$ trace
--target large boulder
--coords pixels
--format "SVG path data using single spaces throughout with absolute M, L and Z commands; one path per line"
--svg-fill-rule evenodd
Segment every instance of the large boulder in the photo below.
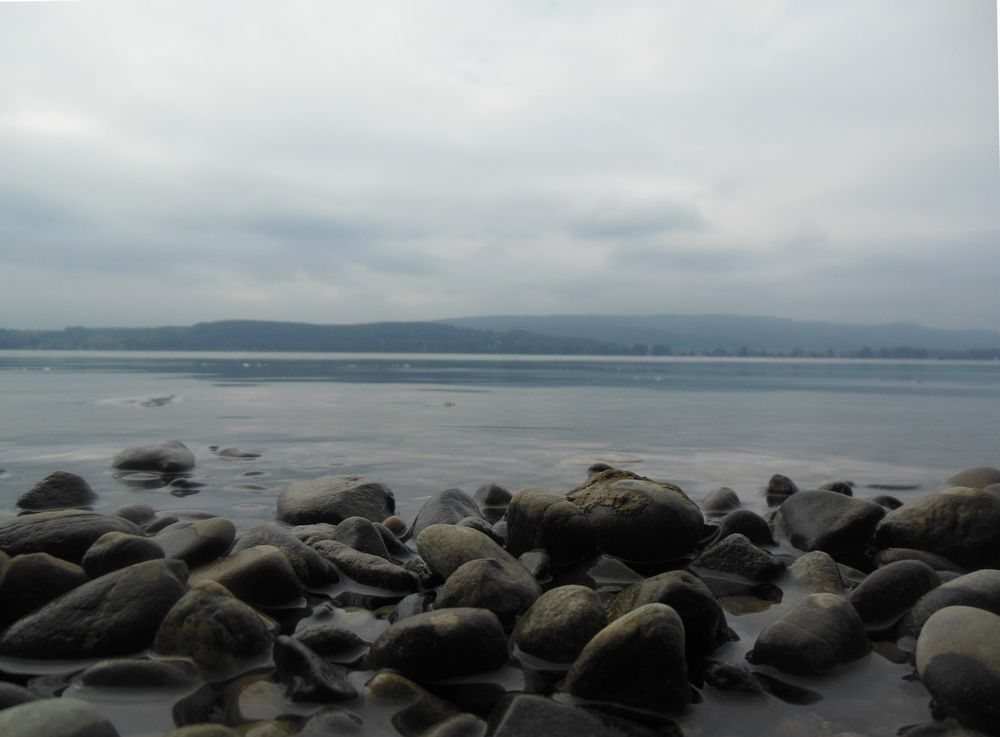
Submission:
M 886 512 L 885 508 L 866 500 L 849 497 L 832 491 L 816 490 L 796 493 L 788 497 L 777 510 L 773 523 L 776 532 L 784 535 L 794 547 L 807 552 L 819 550 L 827 553 L 840 562 L 857 566 L 863 562 L 875 528 Z
M 612 622 L 594 636 L 582 650 L 566 677 L 564 689 L 577 698 L 605 701 L 650 711 L 679 711 L 691 701 L 691 687 L 688 681 L 685 654 L 685 632 L 680 616 L 669 606 L 653 602 L 638 608 Z
M 672 484 L 652 480 L 627 471 L 610 469 L 590 476 L 584 484 L 567 494 L 567 499 L 580 507 L 593 527 L 599 549 L 603 552 L 629 561 L 654 562 L 670 560 L 690 553 L 702 535 L 704 522 L 700 508 L 680 488 Z
M 184 445 L 178 441 L 167 441 L 160 443 L 127 448 L 118 453 L 112 461 L 112 466 L 117 469 L 128 470 L 151 471 L 161 473 L 182 473 L 191 469 L 195 464 L 194 454 Z
M 996 698 L 1000 690 L 1000 616 L 977 608 L 961 606 L 950 606 L 937 611 L 926 622 L 917 641 L 916 664 L 918 675 L 939 708 L 966 727 L 993 734 L 1000 732 L 1000 699 Z
M 338 523 L 351 516 L 360 516 L 375 522 L 380 522 L 393 514 L 395 510 L 395 500 L 392 491 L 384 484 L 367 480 L 358 476 L 325 476 L 316 479 L 292 482 L 280 495 L 277 502 L 277 516 L 280 521 L 293 525 L 300 525 L 324 522 Z
M 89 505 L 96 501 L 97 496 L 85 479 L 73 473 L 58 471 L 48 475 L 27 492 L 17 499 L 17 505 L 23 509 L 34 510 L 72 508 Z
M 569 563 L 592 556 L 596 551 L 596 541 L 594 531 L 585 513 L 565 497 L 540 489 L 519 490 L 511 499 L 506 512 L 508 530 L 506 548 L 514 557 L 535 549 L 544 549 L 556 565 Z
M 160 623 L 171 608 L 184 595 L 187 570 L 183 563 L 177 561 L 153 560 L 120 569 L 78 587 L 15 623 L 0 637 L 0 654 L 23 658 L 69 660 L 132 654 L 147 648 L 152 642 Z
M 875 537 L 879 549 L 893 547 L 912 548 L 937 554 L 969 570 L 981 568 L 1000 568 L 1000 495 L 978 489 L 955 487 L 923 498 L 905 505 L 887 514 L 878 526 Z
M 531 656 L 556 663 L 564 664 L 573 662 L 593 636 L 607 625 L 609 619 L 597 594 L 589 588 L 578 585 L 568 585 L 549 590 L 536 600 L 518 622 L 513 634 L 513 639 L 519 649 Z
M 107 532 L 116 531 L 139 535 L 144 535 L 139 527 L 123 518 L 78 510 L 57 510 L 11 518 L 0 522 L 0 550 L 12 556 L 24 553 L 44 552 L 71 562 L 80 563 L 85 553 L 95 541 Z

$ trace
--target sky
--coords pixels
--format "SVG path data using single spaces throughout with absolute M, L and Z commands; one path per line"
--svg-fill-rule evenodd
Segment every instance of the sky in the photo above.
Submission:
M 816 0 L 441 1 L 83 0 L 0 3 L 0 327 L 139 326 L 238 318 L 343 323 L 503 314 L 731 313 L 859 323 L 906 321 L 948 328 L 1000 328 L 1000 161 L 998 150 L 996 1 L 992 0 Z

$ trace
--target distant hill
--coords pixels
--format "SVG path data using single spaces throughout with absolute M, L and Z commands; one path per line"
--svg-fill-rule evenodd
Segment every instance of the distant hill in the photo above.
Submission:
M 868 350 L 874 353 L 903 349 L 915 354 L 961 353 L 1000 350 L 1000 332 L 981 330 L 942 330 L 906 323 L 875 325 L 855 325 L 765 317 L 726 315 L 653 315 L 631 316 L 593 315 L 551 315 L 547 316 L 488 316 L 443 320 L 445 324 L 482 330 L 525 330 L 546 335 L 588 338 L 630 346 L 636 345 L 657 346 L 672 353 L 738 352 L 790 354 L 798 352 L 813 354 L 857 355 Z

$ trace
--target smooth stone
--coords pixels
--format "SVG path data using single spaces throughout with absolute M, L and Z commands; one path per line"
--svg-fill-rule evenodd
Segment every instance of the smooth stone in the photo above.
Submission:
M 552 573 L 552 561 L 549 555 L 543 550 L 533 550 L 522 554 L 517 558 L 518 562 L 527 569 L 534 579 L 544 586 L 551 581 Z
M 22 686 L 4 681 L 0 681 L 0 711 L 17 705 L 37 700 L 39 696 Z
M 184 658 L 154 659 L 136 659 L 110 659 L 101 661 L 89 667 L 76 677 L 79 682 L 86 686 L 113 688 L 140 689 L 174 689 L 192 686 L 200 681 L 196 668 L 191 660 Z
M 776 532 L 782 533 L 794 547 L 807 552 L 821 550 L 828 553 L 839 562 L 855 565 L 863 561 L 876 526 L 886 513 L 884 508 L 869 501 L 842 495 L 835 492 L 818 490 L 797 493 L 787 498 L 777 510 L 773 523 Z
M 224 680 L 266 661 L 271 653 L 272 639 L 269 624 L 261 614 L 235 597 L 221 585 L 211 581 L 206 581 L 194 585 L 166 614 L 156 633 L 153 649 L 156 654 L 189 657 L 195 662 L 204 677 L 210 681 Z
M 127 448 L 118 453 L 112 461 L 112 467 L 123 470 L 151 471 L 161 473 L 178 473 L 187 471 L 194 467 L 195 463 L 194 455 L 188 448 L 178 441 L 167 441 L 167 442 Z
M 422 734 L 421 737 L 484 737 L 488 726 L 486 722 L 473 714 L 465 712 L 457 714 L 441 721 Z
M 326 559 L 304 542 L 298 538 L 288 529 L 275 524 L 265 524 L 251 528 L 240 534 L 231 550 L 233 554 L 261 545 L 269 545 L 277 547 L 287 557 L 300 581 L 306 586 L 320 587 L 337 581 L 339 577 L 336 571 Z
M 0 521 L 0 549 L 12 556 L 24 553 L 44 552 L 70 562 L 79 563 L 87 550 L 96 540 L 107 532 L 116 531 L 142 535 L 142 530 L 134 524 L 119 517 L 78 510 L 57 510 L 16 517 Z
M 767 692 L 760 682 L 749 669 L 731 663 L 714 661 L 707 664 L 705 675 L 706 684 L 719 691 L 744 697 L 763 698 Z
M 968 571 L 942 556 L 924 551 L 907 548 L 886 548 L 875 554 L 874 561 L 878 567 L 885 566 L 897 561 L 908 560 L 916 560 L 924 563 L 939 572 L 950 572 L 962 575 Z
M 368 643 L 356 634 L 346 628 L 331 624 L 313 624 L 296 631 L 292 637 L 304 644 L 321 657 L 340 662 L 355 662 L 368 648 Z
M 701 502 L 701 506 L 704 511 L 712 513 L 722 513 L 737 509 L 741 506 L 741 501 L 737 493 L 731 487 L 723 486 L 715 489 L 708 494 Z
M 311 480 L 291 482 L 277 500 L 277 520 L 293 525 L 327 522 L 336 524 L 352 516 L 360 516 L 375 522 L 380 522 L 393 514 L 395 510 L 395 500 L 392 491 L 384 484 L 367 480 L 358 476 L 326 476 Z
M 447 719 L 459 715 L 459 709 L 453 704 L 434 695 L 413 681 L 397 673 L 383 671 L 373 676 L 364 686 L 367 700 L 392 713 L 391 722 L 395 730 L 404 737 L 424 737 L 430 729 Z
M 203 723 L 184 726 L 170 732 L 164 737 L 240 737 L 240 734 L 234 730 L 222 724 Z
M 650 711 L 679 711 L 691 701 L 691 686 L 688 681 L 685 654 L 685 628 L 678 613 L 672 607 L 659 603 L 650 603 L 635 609 L 613 621 L 594 636 L 586 645 L 567 674 L 564 687 L 567 692 L 579 698 L 609 702 Z
M 95 578 L 115 570 L 146 561 L 166 558 L 163 549 L 153 540 L 148 537 L 120 532 L 108 532 L 97 539 L 84 555 L 81 563 L 83 568 L 90 577 Z
M 448 525 L 431 525 L 423 530 L 416 538 L 417 551 L 431 570 L 443 579 L 447 579 L 458 567 L 469 561 L 484 558 L 491 558 L 504 563 L 512 563 L 520 565 L 512 555 L 485 534 L 471 528 Z
M 354 516 L 346 519 L 341 522 L 332 530 L 328 539 L 344 544 L 360 552 L 390 560 L 390 555 L 382 535 L 371 520 L 362 517 Z
M 799 492 L 798 486 L 792 480 L 786 476 L 781 474 L 774 474 L 769 480 L 765 490 L 765 494 L 769 506 L 773 506 L 781 503 L 791 496 Z
M 182 560 L 192 568 L 212 562 L 229 552 L 234 543 L 236 531 L 235 525 L 228 519 L 220 517 L 213 517 L 192 522 L 178 522 L 161 531 L 153 539 L 163 550 L 167 558 Z
M 418 590 L 418 579 L 411 572 L 381 557 L 361 552 L 337 541 L 327 540 L 315 544 L 314 549 L 336 568 L 340 573 L 358 583 L 395 592 L 412 592 Z
M 373 669 L 390 668 L 418 681 L 431 680 L 461 676 L 498 668 L 507 662 L 508 656 L 506 637 L 499 619 L 486 609 L 459 608 L 437 610 L 409 617 L 393 624 L 376 638 L 368 657 Z
M 271 545 L 261 545 L 249 548 L 194 570 L 190 576 L 190 583 L 194 584 L 203 581 L 215 581 L 223 586 L 239 599 L 258 607 L 278 607 L 298 602 L 302 597 L 302 587 L 289 560 L 279 548 Z
M 78 587 L 13 624 L 0 638 L 0 654 L 24 658 L 69 660 L 126 655 L 141 651 L 151 644 L 160 623 L 185 592 L 186 566 L 178 561 L 155 560 L 137 564 L 115 571 Z
M 506 507 L 509 503 L 512 497 L 511 492 L 503 486 L 495 482 L 489 482 L 478 487 L 472 496 L 481 509 L 486 508 L 501 509 Z
M 69 508 L 89 505 L 97 500 L 97 496 L 86 480 L 75 474 L 62 471 L 56 471 L 47 476 L 18 498 L 17 505 L 23 509 L 34 510 L 57 509 Z
M 571 585 L 581 585 L 605 594 L 614 594 L 633 584 L 643 580 L 643 576 L 635 571 L 620 560 L 604 555 L 599 555 L 558 573 L 552 582 L 554 586 Z
M 44 553 L 30 553 L 15 556 L 8 561 L 0 574 L 0 629 L 35 611 L 64 594 L 90 581 L 84 570 L 79 566 Z
M 505 536 L 485 519 L 477 516 L 468 516 L 454 523 L 456 526 L 467 527 L 478 530 L 492 539 L 500 545 L 505 545 Z
M 635 721 L 616 717 L 596 709 L 586 709 L 558 702 L 538 694 L 507 694 L 491 714 L 488 735 L 494 737 L 681 737 L 681 729 L 665 727 L 655 730 L 641 726 Z
M 248 451 L 234 447 L 226 447 L 213 451 L 216 455 L 223 458 L 240 459 L 252 459 L 259 458 L 262 454 L 252 451 Z
M 593 636 L 607 625 L 608 617 L 600 599 L 595 592 L 584 586 L 570 585 L 551 589 L 540 596 L 530 607 L 519 621 L 513 632 L 513 640 L 521 651 L 535 657 L 555 663 L 566 664 L 573 662 Z
M 139 526 L 142 526 L 152 521 L 156 518 L 156 512 L 150 505 L 141 503 L 135 503 L 123 506 L 116 510 L 113 514 L 129 521 Z
M 1000 616 L 984 610 L 965 606 L 949 606 L 935 612 L 926 622 L 917 641 L 916 652 L 916 666 L 919 677 L 933 698 L 936 706 L 968 728 L 994 733 L 1000 729 L 1000 699 L 996 698 L 1000 690 Z
M 726 514 L 719 522 L 719 535 L 720 539 L 733 534 L 742 534 L 756 546 L 771 546 L 775 545 L 771 529 L 768 523 L 762 516 L 748 509 L 737 509 Z
M 982 569 L 961 576 L 945 583 L 927 593 L 916 602 L 901 622 L 899 628 L 899 635 L 917 636 L 926 622 L 936 611 L 949 606 L 970 606 L 1000 615 L 1000 569 Z
M 89 706 L 69 699 L 49 698 L 37 700 L 11 707 L 0 712 L 0 734 L 4 737 L 121 737 L 110 721 Z
M 983 466 L 963 469 L 948 479 L 948 484 L 952 487 L 966 487 L 976 489 L 984 489 L 989 486 L 996 484 L 1000 484 L 1000 469 L 995 467 Z
M 287 528 L 291 534 L 308 546 L 313 546 L 315 543 L 326 540 L 333 540 L 336 533 L 337 525 L 329 523 L 311 523 L 313 524 L 298 525 Z
M 851 483 L 843 481 L 833 481 L 825 483 L 818 488 L 821 490 L 828 490 L 848 496 L 853 496 L 853 487 Z
M 789 567 L 789 571 L 793 579 L 802 587 L 812 593 L 827 593 L 841 595 L 847 587 L 837 562 L 829 554 L 822 551 L 814 551 L 805 554 L 796 559 Z
M 510 500 L 506 513 L 508 531 L 506 545 L 508 552 L 515 556 L 537 549 L 543 549 L 557 565 L 563 565 L 593 556 L 597 551 L 595 532 L 586 514 L 576 505 L 563 496 L 540 489 L 531 488 L 518 491 Z
M 376 732 L 371 731 L 361 716 L 335 706 L 328 706 L 315 713 L 306 721 L 301 730 L 295 733 L 296 737 L 346 737 L 350 735 L 359 735 L 359 737 L 390 737 L 388 733 L 380 731 Z
M 810 594 L 765 628 L 758 636 L 753 649 L 745 657 L 752 664 L 769 665 L 789 674 L 813 676 L 825 674 L 840 664 L 847 663 L 867 655 L 871 649 L 861 620 L 854 608 L 843 598 L 834 594 Z
M 957 487 L 923 497 L 887 514 L 876 530 L 876 544 L 879 549 L 894 547 L 912 548 L 937 554 L 969 570 L 981 568 L 1000 568 L 1000 496 L 977 489 Z
M 467 517 L 471 516 L 483 518 L 479 505 L 473 498 L 459 488 L 450 488 L 436 494 L 427 499 L 418 512 L 410 528 L 410 536 L 415 537 L 424 529 L 433 524 L 454 524 Z
M 879 496 L 873 497 L 871 501 L 880 505 L 891 511 L 897 509 L 903 505 L 903 502 L 895 497 L 887 495 L 877 495 Z
M 279 636 L 274 645 L 273 656 L 276 667 L 276 679 L 286 686 L 288 696 L 292 701 L 328 702 L 352 699 L 357 696 L 357 692 L 348 680 L 346 668 L 326 662 L 301 641 L 287 636 Z
M 463 564 L 453 572 L 439 589 L 435 603 L 435 609 L 460 608 L 468 607 L 488 609 L 496 615 L 506 630 L 512 628 L 517 617 L 525 612 L 542 594 L 541 588 L 535 580 L 519 562 L 501 562 L 494 559 L 476 559 Z
M 599 549 L 603 552 L 629 561 L 656 562 L 670 560 L 689 553 L 701 538 L 704 521 L 700 508 L 680 488 L 672 484 L 652 480 L 627 471 L 609 470 L 588 477 L 583 485 L 567 494 L 567 498 L 582 509 L 593 527 Z
M 397 515 L 393 515 L 383 520 L 382 524 L 396 536 L 399 537 L 405 534 L 407 527 L 406 523 L 402 518 Z
M 779 577 L 785 570 L 787 565 L 784 561 L 757 547 L 745 535 L 734 533 L 723 538 L 709 547 L 696 558 L 692 565 L 713 570 L 736 574 L 754 581 L 766 581 Z
M 848 599 L 859 615 L 868 630 L 880 631 L 892 626 L 925 594 L 940 585 L 940 577 L 931 567 L 922 562 L 914 560 L 901 560 L 887 565 L 874 571 L 852 591 Z

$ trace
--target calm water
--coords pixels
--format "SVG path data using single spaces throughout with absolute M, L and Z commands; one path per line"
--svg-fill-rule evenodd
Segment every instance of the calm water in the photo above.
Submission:
M 855 481 L 862 496 L 881 492 L 862 488 L 869 484 L 917 484 L 930 491 L 963 466 L 1000 463 L 1000 363 L 899 362 L 442 356 L 413 355 L 76 353 L 0 351 L 0 508 L 10 515 L 16 497 L 51 470 L 68 470 L 83 475 L 100 495 L 99 510 L 144 500 L 158 508 L 196 508 L 225 512 L 240 522 L 271 517 L 275 497 L 289 480 L 333 473 L 365 473 L 391 485 L 404 515 L 414 513 L 425 496 L 454 485 L 470 491 L 486 481 L 497 481 L 512 490 L 537 485 L 564 492 L 581 482 L 590 463 L 604 461 L 679 484 L 697 499 L 720 484 L 732 485 L 750 506 L 761 505 L 760 490 L 772 473 L 786 473 L 804 488 L 841 478 Z M 192 479 L 205 483 L 196 494 L 181 499 L 182 490 L 144 488 L 113 477 L 108 462 L 122 447 L 168 439 L 183 440 L 199 459 Z M 233 460 L 213 455 L 210 446 L 237 447 L 262 454 L 255 460 Z

